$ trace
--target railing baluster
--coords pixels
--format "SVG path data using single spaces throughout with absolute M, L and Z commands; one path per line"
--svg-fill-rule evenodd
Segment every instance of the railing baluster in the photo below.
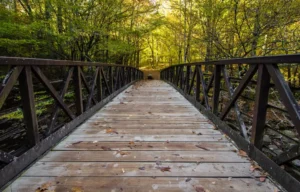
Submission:
M 261 149 L 263 145 L 263 138 L 265 127 L 266 114 L 267 112 L 268 99 L 270 84 L 270 76 L 265 66 L 263 65 L 259 65 L 258 70 L 258 82 L 256 88 L 255 104 L 253 114 L 251 142 L 253 144 L 258 148 Z
M 218 112 L 219 100 L 220 89 L 221 75 L 221 65 L 215 65 L 214 74 L 214 80 L 213 95 L 213 99 L 212 112 L 215 114 L 219 113 Z
M 19 86 L 21 97 L 23 109 L 23 113 L 24 119 L 26 126 L 26 130 L 29 146 L 31 147 L 39 143 L 38 123 L 37 119 L 35 106 L 34 95 L 31 66 L 25 66 L 19 77 Z
M 97 95 L 98 101 L 101 101 L 103 98 L 103 94 L 102 90 L 103 92 L 102 88 L 103 90 L 102 81 L 102 75 L 101 73 L 102 67 L 99 67 L 98 74 L 97 89 L 98 90 Z
M 196 101 L 198 101 L 199 103 L 200 99 L 200 75 L 199 66 L 195 66 L 196 76 L 196 90 L 195 97 Z
M 189 91 L 190 81 L 190 76 L 191 66 L 186 66 L 186 71 L 185 86 L 185 92 L 187 93 Z
M 80 66 L 75 66 L 74 69 L 74 79 L 73 77 L 74 85 L 75 98 L 76 114 L 77 116 L 83 113 L 83 106 L 82 91 L 81 74 L 80 70 L 81 72 Z

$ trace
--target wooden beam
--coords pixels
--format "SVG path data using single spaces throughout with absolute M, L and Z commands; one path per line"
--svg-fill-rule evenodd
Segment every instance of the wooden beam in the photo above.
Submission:
M 240 83 L 237 88 L 236 88 L 231 100 L 229 102 L 226 106 L 224 110 L 223 111 L 220 116 L 220 117 L 222 121 L 224 119 L 231 108 L 243 91 L 251 80 L 252 78 L 256 72 L 258 67 L 257 65 L 251 65 L 249 69 L 243 78 L 240 82 Z
M 221 76 L 221 66 L 219 65 L 215 65 L 214 74 L 214 79 L 213 96 L 213 103 L 212 110 L 214 114 L 217 114 L 218 113 L 219 99 L 220 90 Z
M 238 104 L 235 101 L 234 106 L 234 110 L 236 115 L 237 121 L 239 124 L 240 132 L 243 137 L 248 141 L 250 141 L 249 140 L 245 124 L 241 115 Z M 222 70 L 224 77 L 225 83 L 227 87 L 230 99 L 232 99 L 232 94 L 233 96 L 234 91 L 231 84 L 227 73 L 226 68 L 225 66 L 222 66 Z
M 0 110 L 4 104 L 5 101 L 13 87 L 17 81 L 20 74 L 24 67 L 22 66 L 17 66 L 19 67 L 15 67 L 12 69 L 10 71 L 6 76 L 2 83 L 2 84 L 0 88 Z
M 37 117 L 35 107 L 34 94 L 32 76 L 31 68 L 30 66 L 26 66 L 21 73 L 19 79 L 19 86 L 21 97 L 22 104 L 23 108 L 23 113 L 24 119 L 26 126 L 26 135 L 28 139 L 29 146 L 31 147 L 39 143 L 39 139 L 38 126 Z
M 68 72 L 64 80 L 65 83 L 64 84 L 62 88 L 60 93 L 60 97 L 63 99 L 65 94 L 66 94 L 67 91 L 69 86 L 69 83 L 72 77 L 74 69 L 74 67 L 71 67 L 68 71 Z M 53 110 L 53 112 L 50 119 L 51 119 L 51 121 L 48 127 L 47 135 L 49 135 L 51 133 L 56 121 L 58 115 L 59 107 L 57 104 L 55 104 Z
M 33 72 L 36 76 L 41 82 L 45 87 L 53 98 L 62 109 L 69 117 L 70 119 L 74 119 L 75 117 L 72 112 L 64 102 L 63 100 L 57 92 L 53 86 L 44 74 L 40 69 L 40 68 L 36 66 L 32 66 Z
M 207 89 L 206 84 L 204 79 L 203 74 L 201 67 L 202 66 L 197 66 L 198 71 L 200 80 L 201 80 L 203 95 L 203 96 L 205 103 L 206 109 L 210 110 L 210 108 L 208 100 L 208 93 L 206 91 Z
M 97 80 L 99 71 L 99 67 L 97 67 L 95 71 L 94 77 L 93 78 L 93 82 L 90 92 L 87 102 L 86 106 L 86 110 L 88 110 L 90 107 L 92 100 L 92 99 L 94 96 L 95 87 L 97 83 Z
M 260 65 L 258 69 L 258 82 L 256 88 L 255 104 L 253 114 L 252 126 L 251 139 L 251 143 L 257 147 L 259 149 L 261 149 L 263 145 L 263 138 L 265 127 L 266 113 L 267 115 L 268 100 L 270 84 L 270 76 L 265 66 L 264 65 Z
M 268 71 L 274 83 L 276 88 L 278 91 L 283 104 L 284 104 L 297 131 L 300 136 L 300 107 L 295 98 L 283 76 L 278 67 L 277 64 L 269 64 L 267 65 L 266 66 Z

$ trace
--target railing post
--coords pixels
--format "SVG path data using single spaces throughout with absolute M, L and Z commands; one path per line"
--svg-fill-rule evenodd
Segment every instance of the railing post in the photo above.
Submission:
M 31 66 L 25 66 L 19 77 L 19 85 L 21 97 L 23 108 L 23 113 L 24 119 L 26 126 L 26 132 L 30 147 L 35 146 L 39 141 L 38 125 L 35 107 L 34 94 L 32 76 Z
M 75 66 L 74 69 L 74 79 L 73 77 L 74 82 L 75 102 L 76 108 L 76 112 L 77 116 L 83 113 L 83 108 L 82 91 L 81 76 L 80 72 L 81 70 L 80 66 Z
M 186 80 L 185 85 L 185 90 L 184 90 L 187 94 L 190 86 L 190 76 L 191 66 L 187 66 L 186 71 L 186 77 L 185 82 Z
M 213 96 L 213 101 L 212 112 L 215 114 L 219 113 L 218 112 L 219 100 L 220 89 L 221 73 L 221 67 L 223 66 L 219 65 L 215 65 L 214 72 L 214 79 Z
M 109 68 L 109 82 L 110 88 L 113 94 L 114 91 L 113 80 L 113 68 L 111 65 Z
M 266 113 L 267 113 L 268 98 L 270 85 L 270 76 L 266 68 L 262 63 L 258 68 L 258 77 L 256 91 L 255 103 L 253 115 L 252 128 L 251 143 L 257 147 L 257 148 L 261 149 L 263 145 L 263 136 L 265 128 Z
M 101 73 L 102 67 L 99 67 L 98 73 L 97 88 L 98 91 L 97 94 L 98 101 L 101 101 L 103 97 L 102 88 L 102 75 Z
M 195 66 L 196 74 L 196 88 L 195 97 L 196 101 L 200 101 L 200 74 L 199 67 L 201 67 L 201 65 L 199 66 Z M 204 92 L 203 94 L 205 94 Z
M 183 86 L 184 74 L 184 66 L 181 66 L 181 70 L 180 79 L 180 89 L 183 90 Z

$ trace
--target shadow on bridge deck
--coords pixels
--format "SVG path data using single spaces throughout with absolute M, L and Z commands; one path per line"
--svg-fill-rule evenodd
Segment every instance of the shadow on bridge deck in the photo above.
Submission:
M 211 191 L 220 191 L 224 192 L 241 191 L 245 192 L 249 191 L 277 191 L 277 187 L 268 179 L 262 182 L 262 173 L 252 167 L 253 163 L 235 148 L 233 144 L 229 142 L 225 136 L 215 129 L 213 124 L 195 108 L 182 96 L 169 85 L 161 81 L 153 80 L 139 82 L 127 89 L 79 127 L 31 167 L 19 178 L 8 187 L 6 191 L 129 191 L 194 191 L 198 192 Z

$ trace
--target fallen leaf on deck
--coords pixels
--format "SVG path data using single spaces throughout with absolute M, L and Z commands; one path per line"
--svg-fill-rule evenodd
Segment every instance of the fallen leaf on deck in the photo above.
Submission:
M 199 185 L 201 186 L 196 186 L 195 188 L 196 192 L 206 192 L 203 186 Z
M 248 157 L 246 152 L 242 150 L 239 150 L 238 155 L 242 157 Z
M 145 167 L 139 167 L 139 170 L 145 170 Z
M 52 186 L 52 183 L 51 182 L 47 182 L 47 183 L 42 184 L 42 186 L 37 188 L 35 191 L 36 192 L 40 192 L 49 191 L 48 188 Z
M 169 140 L 167 140 L 166 143 L 169 143 Z
M 126 104 L 124 102 L 120 102 L 120 104 Z
M 130 145 L 134 145 L 135 144 L 134 141 L 130 141 L 129 143 Z
M 261 181 L 259 182 L 265 182 L 266 178 L 266 176 L 261 176 L 259 180 Z
M 210 150 L 200 145 L 195 145 L 195 146 L 204 150 L 208 151 Z
M 118 153 L 123 156 L 125 155 L 129 155 L 131 153 L 129 152 L 119 151 L 116 153 Z
M 101 148 L 105 151 L 111 151 L 111 148 L 105 146 L 101 146 Z
M 171 172 L 170 169 L 172 168 L 168 167 L 157 167 L 157 169 L 159 169 L 163 172 Z
M 262 170 L 260 166 L 256 165 L 251 165 L 250 170 L 250 171 L 254 172 L 256 170 Z
M 191 132 L 194 134 L 196 134 L 196 132 L 194 131 Z
M 151 145 L 147 145 L 147 147 L 152 148 L 154 147 Z
M 171 154 L 175 156 L 180 156 L 180 154 Z
M 71 144 L 74 145 L 81 143 L 83 141 L 79 141 L 77 142 Z
M 199 132 L 197 135 L 201 135 L 203 134 Z
M 82 187 L 72 187 L 71 191 L 74 192 L 83 192 L 83 191 Z
M 106 129 L 106 133 L 113 133 L 118 134 L 118 132 L 112 129 Z
M 188 178 L 184 181 L 187 182 L 191 181 L 191 178 Z

